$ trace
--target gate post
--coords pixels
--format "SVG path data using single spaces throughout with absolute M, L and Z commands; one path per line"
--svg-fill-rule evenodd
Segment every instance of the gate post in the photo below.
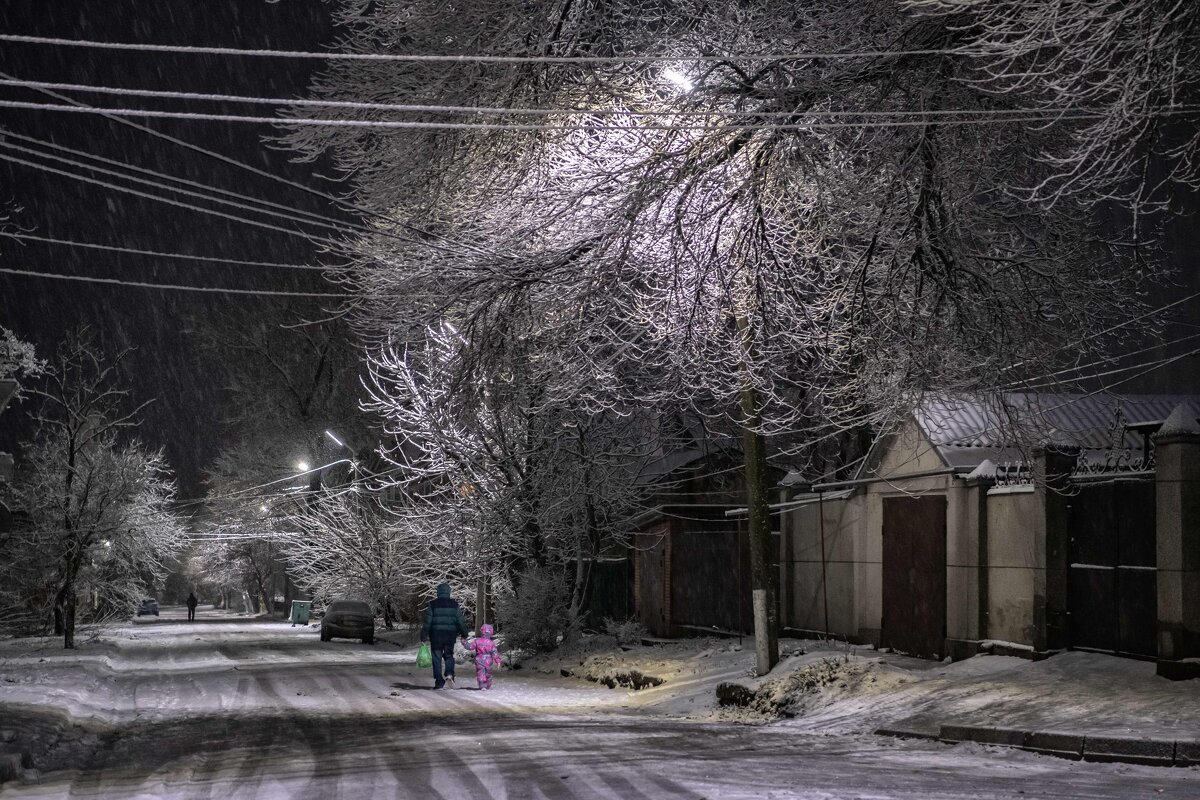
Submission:
M 1158 675 L 1174 680 L 1200 677 L 1200 619 L 1200 427 L 1197 423 L 1195 410 L 1186 404 L 1178 405 L 1155 437 L 1156 490 L 1157 604 Z

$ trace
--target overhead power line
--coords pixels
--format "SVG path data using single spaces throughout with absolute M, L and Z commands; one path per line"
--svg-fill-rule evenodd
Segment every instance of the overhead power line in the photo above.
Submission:
M 316 225 L 314 226 L 331 229 L 336 233 L 346 233 L 334 223 L 318 219 L 313 220 L 291 214 L 253 206 L 253 202 L 266 202 L 234 193 L 229 194 L 251 201 L 248 203 L 237 202 L 153 180 L 138 177 L 125 173 L 9 143 L 0 139 L 0 147 L 28 155 L 53 161 L 104 175 L 163 190 L 187 197 L 230 207 L 245 212 L 261 214 L 286 220 L 294 223 Z M 100 159 L 140 172 L 158 175 L 168 180 L 181 180 L 165 174 L 137 167 L 133 167 L 105 159 Z M 240 216 L 239 220 L 249 224 L 254 221 Z M 293 231 L 301 235 L 309 236 L 298 231 Z M 163 202 L 167 202 L 166 198 L 159 197 Z M 322 240 L 332 244 L 332 240 Z
M 605 130 L 624 131 L 674 130 L 689 131 L 798 130 L 922 127 L 930 124 L 930 119 L 894 119 L 828 122 L 749 123 L 731 122 L 716 124 L 614 124 L 579 122 L 561 124 L 403 120 L 328 119 L 298 117 L 274 117 L 126 108 L 106 108 L 69 106 L 22 101 L 0 100 L 0 107 L 67 113 L 99 114 L 126 117 L 156 118 L 313 127 L 354 128 L 389 130 L 422 130 L 601 131 Z M 975 125 L 1005 123 L 1045 123 L 1097 119 L 1105 116 L 1095 112 L 1046 111 L 1040 114 L 1012 114 L 983 117 L 935 118 L 938 125 Z M 1157 110 L 1149 116 L 1180 116 L 1199 113 L 1200 107 L 1179 107 Z
M 979 117 L 1025 115 L 1044 117 L 1048 114 L 1069 113 L 1102 114 L 1104 109 L 1087 107 L 993 108 L 907 110 L 823 110 L 819 109 L 766 111 L 747 109 L 711 109 L 683 106 L 674 109 L 554 108 L 440 105 L 283 98 L 222 94 L 137 89 L 86 84 L 60 83 L 8 78 L 0 80 L 0 86 L 84 92 L 117 96 L 259 105 L 278 107 L 321 108 L 410 113 L 485 114 L 522 116 L 550 116 L 585 114 L 591 116 L 656 117 L 781 118 L 803 117 L 834 118 L 892 117 L 903 118 L 938 118 L 950 116 Z
M 308 241 L 336 247 L 338 243 L 333 240 L 315 236 L 293 229 L 287 228 L 269 223 L 251 219 L 161 196 L 53 167 L 2 153 L 0 159 L 54 174 L 147 199 L 219 217 L 236 222 L 299 237 Z
M 151 185 L 188 196 L 205 199 L 243 209 L 329 229 L 345 234 L 352 230 L 364 233 L 374 233 L 372 229 L 359 223 L 335 221 L 324 215 L 199 182 L 66 146 L 44 139 L 16 133 L 0 127 L 0 145 L 17 151 L 50 159 L 136 182 Z M 8 139 L 21 141 L 111 166 L 120 170 L 159 178 L 159 182 L 149 181 L 56 156 L 36 150 L 27 149 L 11 143 Z M 207 195 L 206 192 L 243 201 L 251 205 L 243 205 Z M 160 182 L 170 181 L 199 191 L 188 191 Z M 255 204 L 264 208 L 254 208 Z
M 152 289 L 258 296 L 275 296 L 344 299 L 357 296 L 347 293 L 300 292 L 209 287 L 131 281 L 120 279 L 43 272 L 0 267 L 0 273 L 32 277 Z
M 327 200 L 339 208 L 385 222 L 406 232 L 415 238 L 408 238 L 392 231 L 379 229 L 376 233 L 381 236 L 401 241 L 420 244 L 431 249 L 468 251 L 500 258 L 501 256 L 487 249 L 428 230 L 380 212 L 331 193 L 323 191 L 238 160 L 219 152 L 157 130 L 130 119 L 107 113 L 105 109 L 98 109 L 84 102 L 48 89 L 38 88 L 38 92 L 82 109 L 90 109 L 113 122 L 147 134 L 219 162 L 279 184 L 294 188 L 309 195 Z M 15 79 L 10 74 L 0 71 L 0 78 Z
M 162 252 L 128 247 L 60 239 L 16 232 L 3 232 L 1 236 L 20 241 L 31 241 L 48 244 L 138 255 L 216 263 L 230 265 L 251 266 L 303 270 L 324 271 L 342 269 L 337 267 L 246 260 L 181 253 Z
M 994 49 L 937 48 L 900 50 L 870 50 L 839 52 L 747 53 L 685 55 L 681 54 L 660 54 L 617 56 L 558 56 L 536 55 L 346 53 L 330 51 L 322 52 L 140 43 L 110 42 L 10 34 L 0 34 L 0 41 L 51 46 L 199 55 L 222 55 L 226 56 L 385 62 L 473 64 L 526 64 L 533 63 L 558 64 L 719 63 L 733 61 L 783 61 L 861 59 L 931 55 L 949 55 L 973 58 L 982 58 L 1011 54 L 1010 49 Z

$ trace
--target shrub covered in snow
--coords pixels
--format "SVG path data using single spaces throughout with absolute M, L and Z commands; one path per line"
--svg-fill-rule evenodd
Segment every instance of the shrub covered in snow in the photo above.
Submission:
M 604 618 L 604 629 L 606 633 L 614 638 L 619 645 L 638 644 L 647 634 L 645 627 L 636 619 L 617 620 L 612 618 Z
M 521 571 L 513 589 L 497 595 L 497 616 L 507 648 L 533 653 L 551 651 L 564 639 L 571 639 L 578 631 L 578 621 L 570 616 L 570 590 L 564 577 L 554 569 L 532 566 Z

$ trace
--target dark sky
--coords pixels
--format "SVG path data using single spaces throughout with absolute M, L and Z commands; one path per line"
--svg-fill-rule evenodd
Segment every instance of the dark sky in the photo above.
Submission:
M 157 398 L 145 414 L 141 437 L 166 449 L 188 495 L 196 491 L 199 472 L 220 446 L 219 389 L 213 370 L 202 363 L 184 330 L 187 319 L 210 317 L 218 308 L 259 309 L 277 303 L 312 309 L 314 301 L 149 290 L 0 274 L 0 322 L 48 354 L 69 328 L 85 322 L 108 350 L 135 345 L 127 373 L 137 401 Z M 309 264 L 320 261 L 312 242 L 131 196 L 9 162 L 0 162 L 0 203 L 22 206 L 14 221 L 36 236 L 233 259 Z M 16 34 L 109 41 L 318 51 L 334 39 L 326 5 L 319 0 L 198 2 L 194 0 L 6 0 L 0 6 L 0 30 Z M 235 57 L 116 52 L 5 42 L 0 45 L 0 71 L 24 79 L 150 89 L 284 97 L 302 97 L 316 62 Z M 0 107 L 0 124 L 5 130 L 327 215 L 333 213 L 322 199 L 249 174 L 98 116 Z M 0 238 L 0 267 L 161 283 L 297 291 L 326 291 L 319 273 L 121 254 Z M 331 173 L 325 165 L 291 165 L 288 153 L 264 144 L 271 126 L 199 121 L 135 120 L 140 123 L 324 191 L 339 189 L 313 172 Z M 265 107 L 194 105 L 76 93 L 71 96 L 97 106 L 167 107 L 182 110 L 271 115 Z M 25 409 L 12 406 L 0 421 L 0 450 L 10 450 L 27 431 L 19 425 Z M 30 89 L 0 88 L 4 99 L 59 103 Z M 0 153 L 28 157 L 0 147 Z

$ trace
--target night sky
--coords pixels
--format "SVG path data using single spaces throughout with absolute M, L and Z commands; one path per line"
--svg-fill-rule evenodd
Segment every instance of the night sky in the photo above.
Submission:
M 70 327 L 86 322 L 106 349 L 135 346 L 126 371 L 137 402 L 157 398 L 145 412 L 141 437 L 165 448 L 187 495 L 197 492 L 199 472 L 220 447 L 220 390 L 212 368 L 201 362 L 185 330 L 188 319 L 209 317 L 219 307 L 257 309 L 281 302 L 319 314 L 319 301 L 152 290 L 0 274 L 0 322 L 48 355 Z M 26 232 L 43 237 L 242 260 L 316 264 L 321 259 L 310 241 L 135 197 L 9 162 L 0 162 L 0 203 L 23 207 L 13 220 Z M 0 7 L 0 28 L 7 33 L 111 41 L 318 51 L 334 39 L 326 4 L 315 1 L 277 3 L 252 0 L 226 2 L 103 0 L 6 0 Z M 0 45 L 0 70 L 15 78 L 149 89 L 286 97 L 301 97 L 318 62 L 102 51 L 5 42 Z M 5 130 L 325 215 L 335 215 L 326 201 L 245 172 L 99 116 L 0 107 L 0 123 Z M 319 272 L 164 259 L 0 238 L 0 267 L 158 283 L 297 291 L 327 291 Z M 139 123 L 327 192 L 341 188 L 314 173 L 331 174 L 326 164 L 289 164 L 290 154 L 262 142 L 274 130 L 269 126 L 213 122 L 137 119 Z M 70 93 L 90 105 L 272 115 L 270 108 L 232 107 Z M 12 451 L 29 427 L 21 424 L 27 408 L 10 406 L 0 425 L 0 450 Z M 61 103 L 32 90 L 3 87 L 0 96 L 6 99 Z M 28 156 L 5 149 L 0 152 L 29 160 Z
M 212 367 L 202 363 L 185 331 L 188 319 L 210 317 L 217 308 L 259 309 L 279 302 L 320 314 L 317 301 L 193 293 L 109 286 L 0 274 L 0 322 L 48 355 L 70 327 L 87 322 L 106 349 L 135 346 L 126 371 L 137 401 L 157 398 L 144 413 L 143 439 L 165 447 L 187 497 L 199 491 L 201 471 L 221 446 L 220 386 Z M 0 162 L 0 202 L 22 207 L 13 222 L 36 236 L 233 259 L 313 264 L 322 258 L 309 241 L 134 197 L 7 162 Z M 6 0 L 0 7 L 0 29 L 8 33 L 109 41 L 318 51 L 335 40 L 327 5 L 319 0 L 198 2 L 194 0 Z M 0 43 L 0 70 L 16 78 L 164 90 L 288 97 L 303 97 L 316 61 L 102 51 L 35 44 Z M 335 217 L 325 200 L 247 173 L 98 116 L 0 108 L 0 124 L 9 131 Z M 318 272 L 183 261 L 0 239 L 0 267 L 161 283 L 297 291 L 328 291 Z M 264 144 L 270 126 L 201 121 L 135 120 L 143 124 L 326 192 L 346 189 L 327 178 L 335 173 L 328 164 L 292 164 L 289 153 Z M 1183 195 L 1177 206 L 1187 211 L 1168 220 L 1163 232 L 1180 286 L 1159 291 L 1160 303 L 1200 289 L 1194 253 L 1200 248 L 1193 195 Z M 1124 390 L 1200 393 L 1200 364 L 1194 356 L 1120 387 Z M 91 104 L 270 115 L 264 107 L 197 105 L 79 93 L 71 96 Z M 12 451 L 28 431 L 22 407 L 11 407 L 0 423 L 0 450 Z M 1200 304 L 1183 308 L 1169 338 L 1200 332 Z M 0 98 L 60 103 L 32 90 L 4 87 Z M 1165 345 L 1158 354 L 1169 355 L 1197 345 L 1193 339 L 1186 347 Z

